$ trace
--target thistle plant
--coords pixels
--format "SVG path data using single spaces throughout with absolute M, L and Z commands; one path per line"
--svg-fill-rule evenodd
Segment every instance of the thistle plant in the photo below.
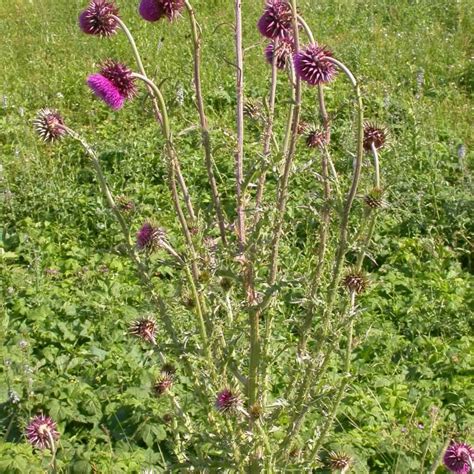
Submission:
M 169 461 L 171 469 L 223 467 L 234 471 L 269 472 L 286 469 L 307 470 L 318 466 L 320 451 L 325 447 L 351 379 L 354 338 L 363 313 L 358 301 L 370 287 L 364 259 L 371 249 L 377 214 L 384 210 L 380 156 L 387 139 L 387 130 L 364 120 L 362 97 L 357 79 L 336 53 L 316 41 L 295 0 L 268 0 L 256 25 L 266 43 L 262 56 L 262 67 L 268 68 L 270 85 L 264 111 L 259 111 L 257 125 L 262 127 L 259 159 L 251 155 L 247 146 L 254 139 L 247 133 L 245 111 L 254 110 L 246 96 L 246 80 L 250 75 L 245 66 L 241 0 L 235 0 L 235 124 L 234 175 L 225 178 L 236 183 L 231 194 L 217 176 L 211 130 L 216 126 L 207 116 L 201 76 L 203 33 L 198 23 L 199 13 L 188 0 L 142 0 L 136 4 L 141 19 L 151 22 L 169 21 L 174 28 L 190 28 L 197 127 L 201 132 L 202 166 L 206 171 L 212 203 L 211 209 L 186 184 L 193 178 L 182 171 L 180 149 L 171 126 L 166 90 L 148 76 L 136 44 L 114 1 L 92 0 L 79 15 L 79 28 L 86 34 L 106 38 L 124 32 L 136 61 L 135 67 L 121 63 L 121 58 L 105 59 L 98 72 L 91 72 L 86 82 L 95 96 L 114 111 L 127 106 L 144 86 L 149 93 L 157 126 L 157 153 L 165 159 L 167 184 L 177 223 L 143 220 L 140 229 L 132 228 L 128 214 L 140 212 L 131 200 L 114 194 L 94 147 L 53 109 L 43 109 L 33 124 L 41 138 L 48 143 L 67 136 L 80 143 L 96 175 L 103 198 L 121 229 L 126 256 L 132 261 L 154 313 L 128 323 L 130 336 L 143 341 L 143 349 L 154 351 L 162 367 L 155 367 L 150 394 L 160 398 L 170 397 L 174 411 L 173 420 L 186 429 L 188 435 L 175 443 L 175 459 Z M 311 168 L 320 178 L 313 183 L 319 198 L 312 204 L 317 231 L 304 242 L 310 264 L 304 278 L 295 278 L 303 302 L 296 307 L 288 303 L 288 282 L 296 275 L 284 250 L 297 242 L 298 236 L 289 230 L 289 215 L 297 165 L 309 152 L 313 159 Z M 352 86 L 353 147 L 354 165 L 348 174 L 335 159 L 331 119 L 326 108 L 325 89 L 344 79 Z M 153 253 L 166 252 L 180 277 L 175 286 L 185 286 L 185 297 L 178 303 L 160 290 L 153 276 Z M 346 472 L 353 460 L 346 454 L 330 453 L 330 469 Z M 173 309 L 179 304 L 181 314 L 192 314 L 193 337 L 186 336 Z M 315 122 L 310 128 L 300 120 L 303 112 Z M 364 169 L 362 165 L 366 154 L 372 155 L 373 165 Z M 223 193 L 235 203 L 230 207 L 222 206 Z M 55 439 L 56 431 L 51 428 L 45 445 Z M 287 320 L 296 324 L 296 332 L 287 330 Z M 181 373 L 188 380 L 179 391 Z M 278 96 L 286 94 L 291 100 L 277 101 Z

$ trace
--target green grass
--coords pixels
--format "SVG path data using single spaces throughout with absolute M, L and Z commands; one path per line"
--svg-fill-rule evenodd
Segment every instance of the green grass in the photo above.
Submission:
M 175 433 L 186 434 L 176 420 L 166 424 L 167 401 L 150 398 L 151 356 L 126 336 L 128 321 L 151 309 L 127 261 L 120 254 L 120 233 L 97 191 L 95 180 L 81 149 L 70 140 L 53 147 L 41 145 L 31 129 L 31 121 L 40 107 L 60 108 L 68 124 L 94 142 L 114 191 L 131 196 L 139 206 L 132 225 L 137 228 L 144 219 L 153 218 L 168 229 L 172 240 L 179 248 L 180 242 L 165 179 L 165 167 L 158 135 L 143 94 L 118 113 L 112 113 L 91 96 L 84 79 L 107 56 L 133 63 L 123 34 L 106 41 L 84 36 L 77 27 L 77 16 L 86 1 L 4 0 L 0 6 L 0 96 L 4 97 L 0 113 L 0 151 L 2 158 L 3 220 L 1 368 L 0 391 L 0 472 L 43 472 L 47 463 L 24 443 L 21 432 L 30 415 L 41 409 L 55 417 L 63 434 L 59 463 L 64 472 L 138 472 L 147 465 L 159 467 L 170 457 Z M 427 467 L 450 436 L 473 441 L 474 411 L 472 279 L 472 199 L 473 115 L 472 17 L 469 0 L 435 1 L 423 0 L 299 1 L 300 9 L 320 42 L 328 44 L 362 81 L 366 118 L 386 124 L 392 133 L 392 147 L 381 155 L 384 182 L 388 186 L 390 207 L 380 220 L 368 267 L 376 283 L 364 301 L 353 362 L 356 372 L 325 450 L 344 449 L 356 458 L 355 472 L 419 473 L 420 460 L 428 439 L 434 406 L 440 410 L 428 448 Z M 204 215 L 210 200 L 193 103 L 191 47 L 187 22 L 143 24 L 136 13 L 136 2 L 119 1 L 122 15 L 133 32 L 151 76 L 163 83 L 182 167 Z M 234 104 L 232 5 L 230 0 L 195 1 L 195 8 L 204 33 L 204 82 L 217 164 L 227 215 L 234 214 L 233 184 Z M 292 271 L 286 302 L 299 298 L 290 288 L 308 272 L 307 241 L 317 224 L 304 205 L 315 199 L 315 175 L 311 173 L 294 173 L 282 252 L 283 266 Z M 264 45 L 255 28 L 261 3 L 245 2 L 246 96 L 261 100 L 267 93 L 270 71 L 261 58 Z M 350 170 L 352 138 L 349 87 L 342 77 L 327 89 L 327 100 L 334 127 L 335 157 L 340 171 Z M 172 266 L 160 261 L 160 284 L 164 293 L 177 303 L 172 308 L 185 333 L 192 329 L 181 304 L 182 286 L 168 282 L 175 274 Z M 257 158 L 259 134 L 255 124 L 247 124 L 247 170 Z M 314 122 L 315 92 L 305 87 L 303 119 Z M 277 317 L 282 330 L 297 325 L 297 308 Z M 295 170 L 301 169 L 311 156 L 299 143 Z M 8 403 L 9 386 L 22 397 L 19 406 Z M 288 100 L 282 78 L 278 101 L 282 107 Z M 280 388 L 291 382 L 287 374 L 276 372 Z M 463 167 L 457 155 L 460 144 L 468 148 Z M 175 99 L 178 88 L 184 90 L 184 106 Z M 30 344 L 25 352 L 17 345 L 22 338 Z M 277 130 L 283 129 L 284 110 L 277 120 Z M 191 405 L 186 407 L 193 415 L 201 410 Z M 180 392 L 191 383 L 182 378 Z M 47 274 L 46 269 L 58 269 L 58 275 Z

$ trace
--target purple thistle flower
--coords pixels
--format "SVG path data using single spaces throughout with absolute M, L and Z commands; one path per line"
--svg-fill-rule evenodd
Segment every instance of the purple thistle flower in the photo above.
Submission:
M 297 75 L 303 80 L 312 86 L 327 83 L 333 80 L 337 72 L 335 65 L 325 59 L 327 57 L 332 57 L 332 52 L 325 47 L 314 43 L 299 51 L 294 56 L 294 64 Z
M 176 370 L 175 367 L 170 364 L 166 364 L 162 367 L 160 375 L 153 385 L 153 390 L 156 396 L 161 396 L 170 389 L 174 383 Z
M 156 344 L 156 338 L 157 324 L 155 319 L 151 317 L 145 317 L 138 320 L 132 322 L 129 328 L 129 332 L 130 334 L 154 345 Z
M 136 236 L 137 242 L 137 246 L 139 250 L 153 250 L 158 247 L 159 247 L 165 236 L 165 231 L 161 228 L 155 226 L 149 222 L 145 222 L 137 233 Z
M 323 131 L 316 128 L 312 128 L 306 137 L 306 145 L 310 148 L 324 148 L 324 146 L 328 145 L 328 138 L 327 134 Z
M 181 13 L 184 8 L 185 4 L 184 0 L 141 0 L 139 7 L 139 13 L 142 18 L 147 21 L 154 22 L 160 20 L 163 16 L 167 17 L 169 21 L 175 20 Z
M 91 0 L 89 6 L 79 15 L 79 25 L 81 30 L 86 34 L 95 35 L 102 37 L 107 37 L 113 35 L 117 31 L 119 24 L 115 17 L 120 13 L 114 2 L 103 0 Z
M 228 412 L 233 411 L 237 408 L 240 403 L 239 397 L 230 390 L 226 388 L 218 393 L 216 398 L 215 405 L 217 409 L 222 412 Z
M 292 8 L 286 0 L 267 0 L 264 12 L 258 21 L 257 26 L 261 34 L 266 37 L 272 39 L 280 39 L 291 38 L 292 34 Z
M 459 443 L 452 441 L 445 453 L 443 458 L 446 468 L 457 474 L 469 474 L 474 463 L 474 448 L 466 443 Z
M 88 77 L 87 83 L 97 97 L 101 98 L 108 105 L 115 111 L 123 107 L 125 100 L 133 98 L 137 92 L 135 82 L 132 71 L 126 66 L 118 62 L 111 60 L 107 60 L 103 66 L 99 73 L 93 74 Z
M 281 70 L 285 69 L 290 62 L 294 49 L 292 42 L 286 41 L 281 41 L 275 46 L 274 42 L 270 43 L 265 49 L 265 56 L 268 63 L 272 65 L 274 56 L 276 53 L 276 67 Z
M 59 440 L 59 433 L 56 428 L 57 428 L 56 424 L 50 417 L 42 415 L 38 415 L 32 418 L 26 429 L 25 433 L 28 441 L 34 446 L 40 449 L 48 448 L 52 450 L 54 441 Z
M 41 138 L 46 142 L 53 142 L 61 138 L 66 132 L 64 125 L 64 120 L 58 111 L 54 109 L 44 108 L 39 111 L 33 122 L 34 129 Z
M 388 130 L 383 126 L 370 122 L 364 122 L 364 131 L 363 146 L 366 152 L 372 152 L 372 145 L 373 143 L 376 150 L 382 149 L 385 146 L 389 136 Z

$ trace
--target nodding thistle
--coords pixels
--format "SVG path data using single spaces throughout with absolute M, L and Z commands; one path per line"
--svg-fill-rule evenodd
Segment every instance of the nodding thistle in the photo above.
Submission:
M 352 463 L 352 458 L 348 454 L 341 452 L 335 452 L 333 451 L 329 453 L 328 466 L 333 471 L 337 471 L 346 472 L 349 468 Z
M 389 205 L 383 198 L 384 190 L 376 187 L 371 190 L 368 194 L 364 196 L 364 202 L 369 208 L 374 209 L 378 209 L 385 208 Z
M 165 231 L 161 228 L 154 225 L 149 222 L 145 222 L 139 230 L 136 235 L 136 244 L 138 249 L 141 250 L 153 251 L 160 247 L 164 240 L 166 235 Z
M 42 108 L 37 114 L 33 122 L 33 126 L 36 132 L 43 141 L 51 143 L 61 138 L 66 134 L 66 130 L 63 118 L 56 109 Z
M 365 273 L 361 271 L 353 270 L 349 270 L 344 277 L 342 283 L 343 285 L 350 293 L 361 294 L 367 289 L 369 282 L 367 277 Z
M 54 450 L 54 442 L 59 439 L 59 434 L 56 423 L 48 416 L 38 415 L 32 418 L 26 428 L 25 434 L 29 443 L 42 450 L 47 448 L 53 450 Z
M 316 128 L 311 128 L 306 136 L 306 145 L 310 148 L 323 148 L 328 144 L 327 133 L 321 130 Z
M 387 144 L 388 136 L 388 131 L 385 127 L 369 122 L 364 122 L 364 131 L 363 146 L 365 151 L 368 152 L 372 151 L 372 143 L 376 150 L 380 150 Z
M 216 409 L 221 412 L 235 412 L 240 404 L 240 400 L 238 396 L 234 392 L 227 388 L 225 388 L 217 394 L 215 405 Z
M 184 0 L 141 0 L 139 7 L 139 14 L 145 21 L 153 22 L 157 21 L 164 17 L 171 21 L 175 20 L 181 13 L 185 6 Z
M 467 474 L 471 472 L 472 467 L 474 464 L 474 448 L 466 443 L 460 443 L 452 441 L 446 451 L 443 458 L 445 467 L 456 474 Z
M 123 64 L 113 60 L 106 60 L 102 66 L 100 72 L 90 75 L 87 80 L 87 84 L 97 97 L 101 99 L 110 107 L 114 110 L 118 110 L 122 108 L 126 100 L 132 99 L 136 95 L 137 90 L 132 70 Z
M 263 36 L 272 39 L 290 39 L 292 36 L 292 12 L 290 4 L 285 0 L 267 0 L 263 15 L 260 18 L 257 25 L 260 32 Z
M 134 336 L 141 339 L 154 345 L 156 344 L 156 339 L 157 325 L 156 320 L 152 317 L 145 317 L 140 319 L 139 319 L 132 322 L 129 328 L 129 333 Z
M 87 8 L 79 15 L 79 24 L 80 28 L 84 33 L 101 37 L 108 37 L 116 33 L 119 27 L 119 24 L 116 18 L 120 12 L 114 2 L 103 0 L 92 0 Z
M 292 57 L 294 50 L 294 46 L 292 41 L 284 40 L 277 43 L 273 42 L 267 45 L 264 52 L 267 62 L 272 65 L 275 56 L 275 64 L 278 69 L 283 70 L 291 63 Z
M 335 78 L 337 71 L 336 66 L 325 58 L 333 56 L 332 52 L 324 46 L 320 45 L 317 43 L 313 43 L 297 52 L 294 56 L 294 64 L 296 73 L 300 78 L 302 80 L 313 86 L 329 83 Z

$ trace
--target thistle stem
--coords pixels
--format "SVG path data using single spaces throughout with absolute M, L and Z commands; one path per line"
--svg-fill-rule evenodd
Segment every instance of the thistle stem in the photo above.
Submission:
M 226 245 L 226 226 L 215 175 L 214 170 L 215 163 L 212 154 L 212 149 L 208 124 L 203 99 L 201 77 L 201 40 L 199 32 L 200 30 L 195 15 L 194 11 L 189 1 L 185 0 L 185 5 L 189 14 L 191 26 L 193 45 L 194 69 L 194 82 L 196 94 L 197 107 L 199 115 L 203 148 L 205 156 L 206 168 L 210 185 L 213 202 L 220 232 L 222 242 Z
M 375 186 L 376 188 L 380 188 L 380 169 L 378 153 L 374 142 L 372 142 L 371 145 L 371 149 L 373 156 L 374 160 L 375 176 Z

